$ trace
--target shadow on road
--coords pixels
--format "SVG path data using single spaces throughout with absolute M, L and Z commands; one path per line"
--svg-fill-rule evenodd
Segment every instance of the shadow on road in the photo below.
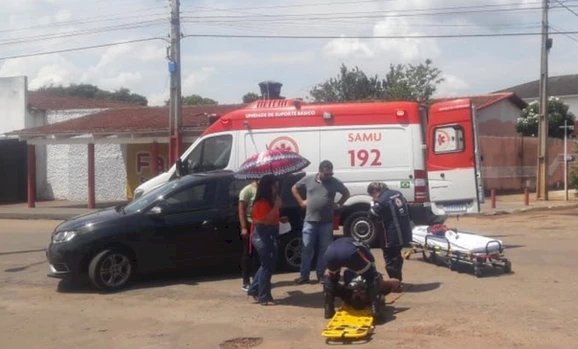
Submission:
M 231 270 L 212 270 L 214 269 L 201 272 L 185 270 L 186 271 L 173 271 L 169 272 L 140 275 L 135 276 L 126 287 L 112 293 L 118 293 L 129 292 L 135 290 L 151 288 L 157 288 L 175 285 L 189 285 L 193 286 L 203 282 L 225 280 L 239 277 L 237 273 L 232 273 Z M 63 293 L 108 293 L 106 292 L 101 292 L 92 286 L 87 276 L 83 276 L 77 280 L 71 280 L 65 279 L 60 281 L 57 287 L 57 291 Z
M 12 251 L 0 252 L 0 256 L 7 255 L 17 254 L 32 253 L 39 252 L 43 252 L 46 250 L 43 248 L 41 249 L 22 250 L 16 251 Z
M 38 262 L 37 262 L 22 266 L 18 267 L 9 268 L 4 270 L 6 272 L 19 272 L 27 269 L 33 266 L 44 264 L 47 262 L 45 261 L 40 261 Z

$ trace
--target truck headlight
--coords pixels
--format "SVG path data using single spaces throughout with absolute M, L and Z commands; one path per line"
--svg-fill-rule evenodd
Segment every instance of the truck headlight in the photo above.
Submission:
M 52 238 L 52 242 L 56 244 L 59 243 L 67 242 L 71 240 L 75 237 L 77 233 L 74 231 L 63 231 L 55 234 Z

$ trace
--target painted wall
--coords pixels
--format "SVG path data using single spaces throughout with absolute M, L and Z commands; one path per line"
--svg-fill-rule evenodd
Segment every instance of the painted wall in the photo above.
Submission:
M 46 184 L 39 194 L 43 199 L 59 199 L 84 201 L 88 200 L 87 144 L 71 144 L 69 145 L 50 145 L 44 146 L 46 150 L 46 165 L 47 171 Z M 97 201 L 113 201 L 126 199 L 126 153 L 124 145 L 112 144 L 95 144 L 95 189 Z M 102 109 L 50 111 L 46 114 L 47 122 L 50 124 L 80 117 L 101 111 Z
M 0 104 L 2 108 L 0 112 L 0 136 L 3 134 L 11 131 L 23 129 L 32 126 L 31 121 L 26 112 L 26 101 L 27 81 L 26 77 L 7 77 L 5 78 L 0 78 Z

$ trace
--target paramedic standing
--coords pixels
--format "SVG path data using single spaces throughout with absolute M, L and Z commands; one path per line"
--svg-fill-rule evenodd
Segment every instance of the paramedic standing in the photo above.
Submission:
M 298 284 L 302 284 L 310 281 L 310 275 L 311 265 L 314 255 L 317 255 L 316 275 L 318 281 L 322 282 L 325 268 L 325 264 L 324 255 L 327 248 L 333 240 L 333 220 L 334 208 L 340 208 L 345 202 L 349 198 L 350 194 L 348 190 L 341 181 L 333 177 L 333 165 L 329 160 L 325 160 L 320 163 L 317 174 L 305 176 L 292 187 L 292 193 L 300 207 L 305 208 L 306 213 L 302 231 L 302 248 L 300 272 L 300 276 L 293 281 Z M 304 187 L 306 194 L 306 199 L 303 199 L 299 191 Z M 341 197 L 337 203 L 335 203 L 335 197 L 336 193 L 340 193 Z
M 239 202 L 238 211 L 241 228 L 241 232 L 240 234 L 242 242 L 241 267 L 242 279 L 243 279 L 242 290 L 246 292 L 249 288 L 252 275 L 257 264 L 256 260 L 257 258 L 256 253 L 253 253 L 251 246 L 251 237 L 250 235 L 252 222 L 251 213 L 257 190 L 257 182 L 255 181 L 245 186 L 239 193 Z
M 402 274 L 403 258 L 401 252 L 402 248 L 409 246 L 412 239 L 412 234 L 409 214 L 407 202 L 404 196 L 398 191 L 389 189 L 385 183 L 379 182 L 373 182 L 368 185 L 367 192 L 373 199 L 370 210 L 370 214 L 385 231 L 379 234 L 379 243 L 382 250 L 386 266 L 386 270 L 390 278 L 402 280 Z

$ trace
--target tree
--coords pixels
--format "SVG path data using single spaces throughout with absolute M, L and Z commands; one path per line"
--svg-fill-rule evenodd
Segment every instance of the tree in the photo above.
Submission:
M 564 138 L 564 132 L 571 133 L 572 131 L 561 128 L 566 120 L 569 125 L 574 125 L 576 116 L 568 111 L 569 107 L 557 97 L 550 97 L 548 103 L 548 136 L 556 138 Z M 538 135 L 539 107 L 539 103 L 535 101 L 530 103 L 527 107 L 523 109 L 516 123 L 516 131 L 524 136 L 530 136 L 534 137 Z
M 187 96 L 182 98 L 182 104 L 185 105 L 214 105 L 218 104 L 218 102 L 212 99 L 203 97 L 199 95 L 193 94 L 194 95 Z
M 121 88 L 113 92 L 107 91 L 90 84 L 71 84 L 67 87 L 50 85 L 41 87 L 38 91 L 42 91 L 52 95 L 61 96 L 69 96 L 94 99 L 126 102 L 141 105 L 147 105 L 148 101 L 144 96 L 130 92 L 130 90 L 126 88 Z
M 316 86 L 309 92 L 315 102 L 329 102 L 374 99 L 384 99 L 384 82 L 378 78 L 378 76 L 369 77 L 356 66 L 356 68 L 349 70 L 343 63 L 340 68 L 340 72 L 338 76 Z
M 423 103 L 427 103 L 437 89 L 437 85 L 441 83 L 444 79 L 440 77 L 441 70 L 432 66 L 432 61 L 427 58 L 425 62 L 418 65 L 390 65 L 390 69 L 385 79 L 386 93 L 387 99 L 394 100 L 413 100 Z
M 374 99 L 405 100 L 412 100 L 420 102 L 427 102 L 436 90 L 438 84 L 442 82 L 441 71 L 432 65 L 432 61 L 428 59 L 423 63 L 416 65 L 391 64 L 384 80 L 377 75 L 369 77 L 357 67 L 350 70 L 343 63 L 338 76 L 315 86 L 310 92 L 311 97 L 318 102 L 329 102 Z
M 249 92 L 245 94 L 242 99 L 243 101 L 243 103 L 250 103 L 260 99 L 261 97 L 257 94 L 253 92 Z

